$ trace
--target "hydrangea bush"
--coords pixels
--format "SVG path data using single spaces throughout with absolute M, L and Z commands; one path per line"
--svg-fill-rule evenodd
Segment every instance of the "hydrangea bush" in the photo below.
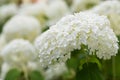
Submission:
M 120 80 L 120 66 L 119 62 L 120 58 L 120 51 L 119 47 L 120 43 L 120 35 L 119 37 L 120 31 L 119 25 L 120 21 L 120 0 L 112 0 L 108 1 L 104 0 L 8 0 L 0 1 L 0 29 L 1 33 L 0 34 L 0 80 Z

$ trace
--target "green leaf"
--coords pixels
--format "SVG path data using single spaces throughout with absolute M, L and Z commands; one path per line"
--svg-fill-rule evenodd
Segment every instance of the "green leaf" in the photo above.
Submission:
M 75 50 L 71 52 L 72 54 L 71 53 L 71 57 L 67 62 L 68 69 L 69 68 L 74 68 L 72 69 L 76 70 L 80 64 L 80 61 L 84 59 L 85 59 L 86 55 L 85 53 L 84 55 L 84 49 L 80 49 L 82 50 Z
M 98 65 L 99 69 L 102 69 L 102 66 L 100 62 L 96 57 L 92 56 L 89 56 L 85 58 L 80 60 L 80 67 L 79 65 L 80 71 L 82 69 L 83 65 L 84 64 L 88 62 L 95 63 Z
M 79 65 L 79 60 L 76 58 L 71 58 L 71 59 L 67 61 L 67 64 L 68 68 L 73 68 L 75 71 Z
M 17 69 L 12 69 L 9 71 L 8 72 L 6 75 L 5 80 L 18 80 L 19 76 L 20 78 L 21 73 L 22 72 Z
M 40 72 L 38 71 L 34 71 L 30 72 L 29 76 L 30 80 L 44 80 L 44 79 Z
M 78 69 L 77 71 L 76 80 L 104 80 L 103 77 L 103 76 L 96 63 L 86 63 L 83 65 L 83 69 L 81 70 Z

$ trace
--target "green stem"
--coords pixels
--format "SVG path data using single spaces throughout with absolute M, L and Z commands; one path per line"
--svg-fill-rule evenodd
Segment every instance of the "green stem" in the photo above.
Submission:
M 25 80 L 30 80 L 28 78 L 28 74 L 26 66 L 23 64 L 22 67 L 24 74 Z
M 86 52 L 86 62 L 87 66 L 89 66 L 88 62 L 88 58 L 87 54 L 89 53 L 89 50 L 85 50 Z M 88 73 L 90 78 L 91 78 L 90 72 L 88 67 Z M 90 80 L 92 79 L 88 79 Z
M 116 80 L 116 74 L 115 61 L 115 57 L 113 57 L 112 60 L 112 68 L 113 76 L 113 80 Z

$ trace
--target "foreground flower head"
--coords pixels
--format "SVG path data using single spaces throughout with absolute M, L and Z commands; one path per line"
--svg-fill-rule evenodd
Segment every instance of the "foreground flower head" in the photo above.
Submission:
M 56 25 L 52 26 L 49 30 L 45 32 L 40 36 L 36 39 L 35 44 L 35 45 L 39 52 L 40 62 L 42 66 L 46 66 L 54 64 L 61 62 L 64 62 L 70 58 L 70 52 L 76 49 L 80 50 L 82 45 L 88 46 L 89 51 L 90 50 L 89 54 L 96 54 L 101 60 L 101 58 L 105 59 L 109 59 L 112 57 L 110 56 L 115 56 L 118 50 L 118 41 L 114 33 L 110 27 L 109 28 L 110 24 L 109 21 L 106 16 L 100 16 L 96 14 L 85 12 L 81 12 L 73 15 L 69 15 L 61 19 Z
M 3 34 L 4 34 L 6 39 L 8 42 L 17 38 L 21 38 L 26 39 L 30 41 L 32 41 L 39 35 L 41 31 L 40 26 L 40 24 L 34 17 L 21 15 L 18 15 L 16 16 L 11 19 L 10 18 L 10 22 L 9 20 L 5 25 L 3 29 Z
M 36 59 L 36 53 L 35 49 L 31 43 L 29 41 L 21 39 L 17 39 L 10 42 L 10 43 L 5 46 L 1 53 L 1 54 L 3 57 L 5 61 L 6 62 L 10 64 L 17 65 L 15 64 L 20 65 L 26 63 L 31 60 L 31 61 Z
M 105 15 L 109 18 L 111 25 L 111 27 L 116 34 L 116 35 L 120 35 L 120 25 L 119 27 L 120 23 L 120 1 L 114 0 L 116 1 L 105 1 L 100 4 L 92 9 L 88 10 L 91 12 L 97 13 L 101 15 Z

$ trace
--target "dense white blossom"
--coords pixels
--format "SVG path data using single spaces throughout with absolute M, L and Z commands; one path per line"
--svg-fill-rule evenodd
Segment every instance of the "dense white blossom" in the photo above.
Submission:
M 117 52 L 118 48 L 118 44 L 117 43 L 118 41 L 114 33 L 110 27 L 109 28 L 110 24 L 109 21 L 106 16 L 100 16 L 96 14 L 83 12 L 81 12 L 73 15 L 69 15 L 65 17 L 62 18 L 57 24 L 53 26 L 36 39 L 35 44 L 35 45 L 39 52 L 40 62 L 43 67 L 53 64 L 59 63 L 60 62 L 64 62 L 68 59 L 70 58 L 70 52 L 76 49 L 81 49 L 81 45 L 86 45 L 90 51 L 89 54 L 96 54 L 98 58 L 109 59 L 112 57 L 110 56 L 115 56 Z
M 98 5 L 92 9 L 88 10 L 91 12 L 97 13 L 102 15 L 106 15 L 109 19 L 111 24 L 111 27 L 116 34 L 119 35 L 120 35 L 120 25 L 119 27 L 120 23 L 120 1 L 115 0 L 113 1 L 105 1 Z
M 45 71 L 45 76 L 46 80 L 53 80 L 58 77 L 59 77 L 64 74 L 64 73 L 68 71 L 67 66 L 66 67 L 65 63 L 59 63 L 61 64 L 56 64 L 49 67 L 50 68 Z
M 95 5 L 96 5 L 101 1 L 99 0 L 73 0 L 72 7 L 71 6 L 72 11 L 76 12 L 80 12 L 79 11 L 88 9 L 94 6 Z
M 6 23 L 3 29 L 3 34 L 4 34 L 7 41 L 9 41 L 13 40 L 17 38 L 21 38 L 26 39 L 30 41 L 33 41 L 40 33 L 41 32 L 40 25 L 39 21 L 35 19 L 35 18 L 31 16 L 22 15 L 19 15 L 15 16 Z
M 25 64 L 29 61 L 34 61 L 37 57 L 36 51 L 32 44 L 28 41 L 26 40 L 21 39 L 18 39 L 14 40 L 7 44 L 2 51 L 1 54 L 5 61 L 6 62 L 13 66 L 18 66 L 19 67 L 24 64 Z

